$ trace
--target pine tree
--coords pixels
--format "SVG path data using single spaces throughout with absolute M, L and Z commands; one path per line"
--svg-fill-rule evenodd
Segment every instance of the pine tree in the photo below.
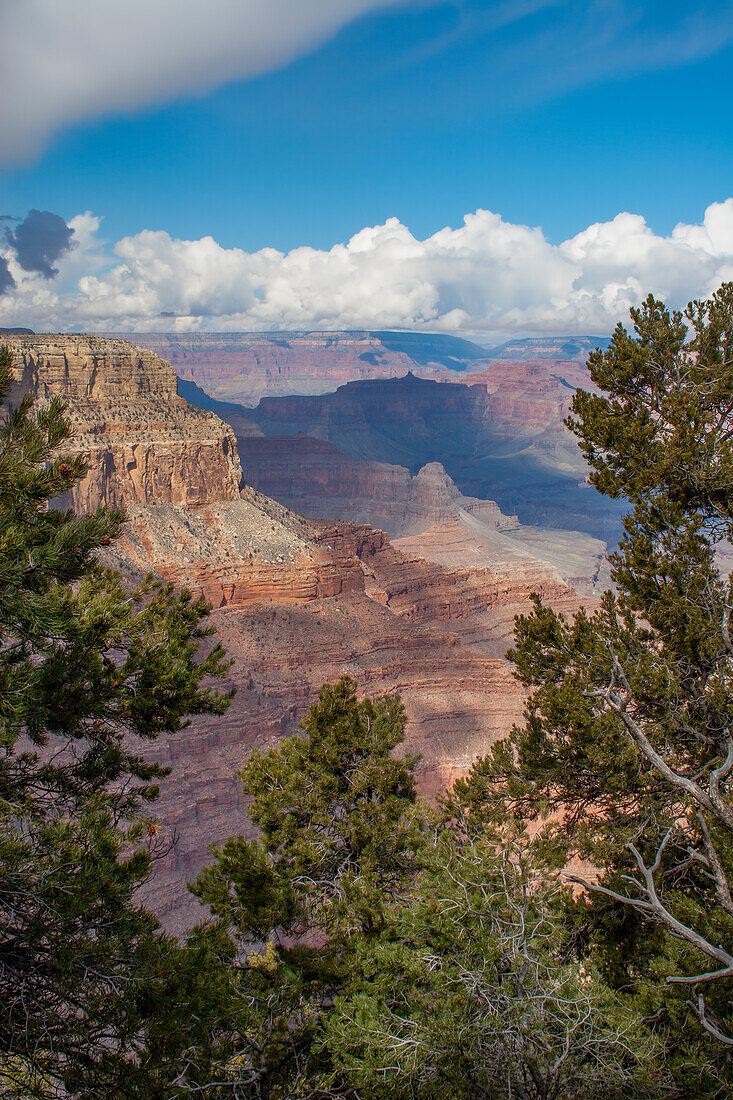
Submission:
M 659 1064 L 659 1047 L 636 1014 L 600 980 L 592 968 L 562 958 L 562 927 L 554 918 L 551 901 L 558 887 L 552 876 L 540 876 L 533 870 L 531 846 L 516 844 L 500 850 L 491 842 L 462 840 L 453 830 L 443 830 L 408 901 L 393 908 L 388 926 L 378 938 L 362 942 L 357 949 L 349 985 L 339 995 L 324 1025 L 325 1041 L 337 1074 L 353 1084 L 359 1096 L 373 1100 L 474 1100 L 485 1097 L 515 1097 L 527 1100 L 608 1100 L 631 1095 L 637 1098 L 663 1095 L 669 1082 Z
M 226 665 L 221 647 L 214 645 L 197 663 L 195 655 L 212 630 L 203 624 L 207 605 L 149 580 L 133 593 L 125 590 L 118 576 L 98 563 L 94 552 L 118 535 L 124 516 L 117 510 L 79 516 L 52 505 L 85 472 L 83 459 L 56 453 L 71 433 L 58 398 L 37 409 L 26 396 L 16 408 L 5 407 L 0 425 L 0 925 L 0 1077 L 2 1096 L 158 1097 L 181 1095 L 182 1051 L 189 1043 L 203 1068 L 212 1033 L 205 1009 L 219 981 L 215 967 L 202 987 L 196 975 L 211 957 L 212 945 L 199 938 L 184 949 L 160 933 L 157 920 L 137 904 L 134 893 L 150 872 L 151 848 L 144 843 L 161 768 L 146 761 L 139 744 L 181 728 L 188 714 L 223 712 L 229 699 L 202 684 L 206 678 L 222 676 Z M 6 347 L 0 348 L 0 400 L 12 379 L 12 357 Z M 180 1018 L 183 997 L 200 1002 L 198 1020 Z
M 217 1095 L 250 1100 L 355 1100 L 465 1098 L 512 1095 L 529 1100 L 611 1100 L 632 1086 L 637 1097 L 658 1095 L 653 1066 L 655 1047 L 638 1018 L 590 971 L 558 957 L 559 935 L 552 927 L 545 893 L 556 887 L 531 875 L 524 854 L 512 859 L 489 843 L 471 842 L 415 796 L 414 757 L 393 755 L 404 737 L 405 713 L 398 696 L 357 700 L 355 682 L 344 676 L 336 685 L 325 685 L 302 725 L 308 735 L 288 738 L 267 753 L 253 752 L 241 773 L 258 839 L 230 839 L 194 886 L 231 940 L 240 1016 L 227 1041 L 229 1054 L 215 1073 Z
M 357 700 L 355 682 L 345 675 L 334 685 L 325 684 L 302 724 L 308 736 L 287 738 L 264 755 L 254 750 L 240 774 L 250 799 L 249 814 L 260 835 L 254 840 L 233 837 L 215 852 L 215 862 L 201 874 L 193 889 L 218 917 L 240 959 L 238 990 L 243 1015 L 230 1059 L 220 1070 L 222 1095 L 257 1098 L 357 1096 L 343 1081 L 331 1092 L 321 1092 L 332 1071 L 330 1057 L 319 1041 L 324 1017 L 330 1012 L 336 992 L 348 982 L 354 943 L 376 937 L 383 928 L 390 904 L 408 891 L 419 866 L 427 831 L 426 816 L 416 799 L 414 776 L 416 756 L 392 757 L 392 751 L 404 740 L 405 712 L 398 696 Z
M 550 810 L 563 812 L 544 828 L 549 850 L 560 863 L 578 854 L 604 870 L 575 907 L 576 945 L 597 952 L 607 976 L 618 986 L 635 991 L 679 1055 L 678 1064 L 690 1094 L 712 1096 L 730 1071 L 733 1042 L 733 790 L 733 649 L 730 632 L 733 587 L 720 568 L 718 554 L 733 537 L 733 286 L 729 282 L 708 301 L 691 303 L 684 313 L 670 313 L 651 296 L 632 314 L 635 335 L 618 326 L 608 350 L 590 355 L 590 375 L 600 393 L 576 393 L 570 423 L 592 468 L 591 481 L 602 493 L 627 499 L 631 507 L 619 548 L 611 557 L 615 593 L 606 592 L 597 611 L 567 620 L 536 600 L 533 614 L 518 619 L 512 655 L 519 679 L 531 690 L 525 724 L 492 751 L 457 788 L 455 807 L 478 829 L 511 818 L 519 822 L 546 820 Z M 696 1058 L 704 1067 L 698 1076 L 692 1068 Z

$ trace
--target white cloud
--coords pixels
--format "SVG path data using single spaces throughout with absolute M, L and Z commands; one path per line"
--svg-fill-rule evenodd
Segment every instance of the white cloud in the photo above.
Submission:
M 110 256 L 98 238 L 99 220 L 87 213 L 72 220 L 75 247 L 58 261 L 59 275 L 53 281 L 23 270 L 5 253 L 18 287 L 0 301 L 4 325 L 26 325 L 41 331 L 72 328 L 101 331 L 399 328 L 425 328 L 479 334 L 501 332 L 606 332 L 650 291 L 674 306 L 685 305 L 690 298 L 709 295 L 724 280 L 733 278 L 733 197 L 708 207 L 701 225 L 679 224 L 668 237 L 655 234 L 640 216 L 622 212 L 611 221 L 594 224 L 558 246 L 547 241 L 540 229 L 504 222 L 499 215 L 481 210 L 466 216 L 460 228 L 445 228 L 422 241 L 394 217 L 381 226 L 365 227 L 348 242 L 324 251 L 302 246 L 285 254 L 269 248 L 253 253 L 221 247 L 211 236 L 193 241 L 172 239 L 166 232 L 146 230 L 117 242 Z
M 0 0 L 0 163 L 21 162 L 40 153 L 47 141 L 65 127 L 89 120 L 163 104 L 182 96 L 201 95 L 230 82 L 251 78 L 281 66 L 319 46 L 356 18 L 394 7 L 439 5 L 442 0 Z M 687 63 L 715 53 L 733 39 L 732 0 L 707 0 L 704 5 L 673 6 L 660 21 L 654 6 L 639 0 L 456 0 L 451 0 L 457 18 L 453 28 L 409 45 L 385 41 L 384 56 L 407 67 L 466 42 L 473 53 L 479 46 L 490 65 L 493 86 L 502 90 L 493 107 L 508 103 L 532 101 L 614 76 Z M 491 90 L 480 81 L 481 93 L 491 102 Z
M 185 94 L 205 92 L 233 80 L 252 77 L 282 65 L 322 43 L 349 22 L 365 13 L 391 6 L 396 0 L 122 0 L 0 0 L 0 70 L 3 90 L 0 99 L 0 159 L 6 162 L 33 156 L 59 127 L 115 112 L 135 110 Z

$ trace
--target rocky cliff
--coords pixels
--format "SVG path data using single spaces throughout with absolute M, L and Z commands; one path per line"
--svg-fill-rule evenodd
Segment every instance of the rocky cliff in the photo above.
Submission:
M 605 349 L 611 341 L 609 336 L 560 336 L 519 338 L 511 340 L 498 347 L 491 348 L 487 354 L 492 360 L 505 359 L 517 361 L 525 361 L 531 359 L 547 359 L 567 362 L 572 361 L 584 366 L 591 351 L 598 347 Z
M 208 846 L 250 828 L 236 772 L 254 744 L 265 747 L 293 731 L 323 682 L 350 672 L 368 692 L 401 691 L 408 709 L 408 746 L 421 753 L 420 789 L 431 795 L 459 774 L 521 715 L 523 695 L 502 655 L 513 610 L 525 607 L 529 590 L 540 588 L 551 602 L 571 610 L 579 605 L 572 591 L 547 569 L 450 567 L 395 550 L 384 533 L 364 524 L 324 524 L 303 518 L 249 486 L 240 489 L 239 459 L 231 430 L 212 414 L 194 410 L 177 396 L 170 365 L 123 342 L 84 337 L 13 337 L 8 339 L 15 356 L 17 386 L 45 399 L 54 392 L 64 396 L 78 434 L 73 442 L 88 455 L 89 473 L 73 502 L 80 509 L 99 502 L 125 502 L 129 517 L 123 536 L 104 552 L 107 560 L 132 579 L 154 568 L 164 577 L 204 593 L 214 606 L 211 619 L 234 662 L 228 681 L 239 690 L 224 718 L 199 718 L 184 730 L 151 746 L 150 752 L 173 769 L 162 785 L 157 810 L 165 836 L 177 841 L 170 856 L 156 866 L 147 896 L 171 929 L 179 929 L 201 916 L 185 885 L 208 859 Z M 423 502 L 435 491 L 452 493 L 441 471 L 426 472 Z
M 499 529 L 511 529 L 519 526 L 516 516 L 505 516 L 494 502 L 465 497 L 461 494 L 440 463 L 428 463 L 413 476 L 406 467 L 384 463 L 355 460 L 324 441 L 299 433 L 293 436 L 238 436 L 239 453 L 248 481 L 263 492 L 302 514 L 316 518 L 350 520 L 369 523 L 384 530 L 391 536 L 417 533 L 457 515 L 460 509 L 478 515 L 487 523 Z
M 406 467 L 414 476 L 427 463 L 440 462 L 464 496 L 495 501 L 505 514 L 517 514 L 521 523 L 587 533 L 608 543 L 618 539 L 623 504 L 604 499 L 586 483 L 587 472 L 574 437 L 563 425 L 577 384 L 588 384 L 584 366 L 547 361 L 532 363 L 498 362 L 467 376 L 465 382 L 442 382 L 409 374 L 401 378 L 347 383 L 334 393 L 308 397 L 265 398 L 246 416 L 265 436 L 289 436 L 301 432 L 330 444 L 353 459 Z
M 169 363 L 122 340 L 110 340 L 93 336 L 19 336 L 2 337 L 13 352 L 16 378 L 15 394 L 28 392 L 41 401 L 56 395 L 67 401 L 74 432 L 69 448 L 86 455 L 89 472 L 73 492 L 73 505 L 86 511 L 99 505 L 122 506 L 165 502 L 197 507 L 211 500 L 237 500 L 242 477 L 233 430 L 212 413 L 193 407 L 177 395 L 176 376 Z
M 442 455 L 480 453 L 483 446 L 515 458 L 530 446 L 540 447 L 547 432 L 565 437 L 562 423 L 577 384 L 588 377 L 573 364 L 496 362 L 455 382 L 421 378 L 411 372 L 397 379 L 350 382 L 333 393 L 309 397 L 297 396 L 264 398 L 247 416 L 265 435 L 285 435 L 299 430 L 332 443 L 353 457 L 395 461 L 414 469 Z M 571 436 L 566 437 L 567 461 L 581 477 L 586 471 Z
M 246 478 L 261 490 L 299 513 L 315 518 L 365 522 L 387 531 L 395 546 L 414 558 L 423 558 L 440 565 L 508 571 L 514 575 L 547 576 L 563 580 L 584 595 L 590 595 L 606 582 L 605 543 L 585 533 L 520 524 L 516 516 L 503 514 L 495 502 L 463 495 L 439 462 L 428 463 L 413 476 L 405 467 L 350 458 L 326 442 L 301 434 L 293 436 L 237 437 Z
M 447 381 L 455 378 L 457 373 L 483 372 L 501 362 L 563 364 L 563 368 L 583 370 L 589 352 L 595 347 L 607 345 L 607 337 L 576 337 L 518 339 L 490 350 L 464 339 L 437 333 L 373 331 L 316 332 L 151 333 L 131 334 L 128 340 L 169 360 L 181 378 L 195 382 L 216 399 L 252 406 L 265 396 L 310 395 L 331 392 L 348 381 L 399 377 L 410 371 L 419 376 Z

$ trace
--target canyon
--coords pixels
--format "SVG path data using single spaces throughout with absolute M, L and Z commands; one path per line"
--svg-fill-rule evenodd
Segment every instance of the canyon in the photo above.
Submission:
M 519 338 L 489 349 L 467 339 L 444 334 L 397 331 L 276 332 L 185 332 L 131 333 L 126 337 L 134 344 L 152 351 L 170 362 L 181 379 L 193 382 L 219 401 L 254 407 L 265 396 L 313 395 L 330 392 L 349 381 L 400 377 L 409 371 L 418 376 L 447 382 L 462 374 L 484 371 L 497 362 L 551 362 L 583 370 L 588 354 L 594 347 L 607 345 L 608 337 Z
M 548 357 L 528 361 L 498 360 L 449 382 L 420 378 L 411 372 L 393 379 L 371 379 L 348 383 L 329 394 L 263 398 L 254 409 L 219 402 L 195 384 L 179 379 L 179 388 L 193 404 L 217 411 L 234 429 L 247 480 L 269 496 L 310 517 L 332 520 L 353 519 L 384 529 L 394 540 L 410 536 L 406 550 L 441 564 L 493 566 L 539 560 L 583 594 L 597 593 L 607 585 L 606 544 L 618 541 L 624 505 L 604 499 L 586 483 L 586 469 L 573 436 L 564 425 L 576 387 L 591 388 L 587 369 L 581 360 L 562 362 Z
M 587 471 L 573 434 L 564 425 L 576 387 L 591 387 L 585 367 L 575 363 L 560 364 L 551 359 L 519 363 L 504 360 L 452 382 L 421 378 L 410 372 L 399 378 L 349 382 L 330 394 L 263 398 L 255 408 L 239 411 L 240 427 L 234 427 L 239 440 L 260 432 L 263 436 L 286 437 L 301 433 L 330 444 L 352 459 L 402 466 L 413 475 L 428 463 L 440 462 L 462 495 L 495 501 L 503 513 L 516 514 L 523 524 L 585 533 L 606 543 L 615 543 L 620 535 L 623 505 L 601 497 L 587 482 Z
M 327 520 L 351 520 L 376 526 L 388 533 L 394 546 L 412 555 L 443 565 L 537 570 L 543 568 L 557 580 L 564 580 L 583 595 L 590 595 L 606 585 L 606 543 L 582 532 L 558 530 L 521 524 L 516 515 L 505 515 L 495 502 L 463 495 L 438 461 L 425 464 L 413 476 L 406 467 L 352 458 L 324 441 L 301 433 L 291 436 L 237 435 L 239 454 L 248 480 L 264 493 L 306 516 Z
M 568 531 L 564 541 L 589 562 L 596 556 L 597 544 L 581 544 L 577 532 L 612 545 L 619 539 L 623 507 L 600 497 L 586 482 L 586 471 L 573 436 L 564 425 L 576 387 L 592 388 L 585 364 L 590 350 L 608 343 L 607 337 L 524 338 L 490 350 L 453 336 L 407 332 L 151 334 L 134 338 L 172 359 L 179 376 L 179 391 L 196 406 L 215 411 L 234 428 L 251 484 L 313 517 L 362 519 L 396 534 L 406 533 L 394 526 L 394 506 L 384 499 L 396 477 L 394 470 L 359 469 L 354 462 L 400 467 L 414 477 L 426 464 L 441 463 L 462 495 L 495 501 L 503 512 L 515 513 L 524 525 Z M 294 448 L 302 451 L 302 468 L 292 465 L 298 482 L 287 485 L 286 454 Z M 293 442 L 295 434 L 333 445 L 344 460 L 304 439 Z M 269 450 L 254 441 L 261 437 L 283 437 Z M 348 470 L 338 471 L 338 463 L 348 463 Z
M 466 340 L 439 334 L 372 332 L 281 332 L 272 333 L 131 333 L 128 339 L 170 361 L 179 377 L 197 384 L 217 400 L 252 406 L 265 396 L 331 392 L 344 382 L 362 379 L 399 377 L 412 370 L 429 377 L 449 377 L 456 372 L 466 371 L 486 356 L 485 349 Z
M 258 422 L 237 433 L 211 411 L 193 407 L 178 394 L 173 367 L 153 353 L 117 339 L 6 334 L 2 338 L 14 352 L 14 399 L 27 392 L 43 402 L 56 393 L 66 401 L 74 432 L 66 448 L 86 455 L 89 470 L 66 502 L 83 512 L 100 504 L 124 505 L 128 517 L 122 536 L 99 555 L 132 582 L 154 569 L 161 578 L 205 596 L 212 606 L 211 621 L 234 662 L 224 685 L 238 688 L 231 707 L 223 718 L 199 717 L 183 730 L 152 745 L 149 753 L 171 769 L 156 807 L 163 837 L 175 842 L 169 855 L 157 864 L 145 896 L 169 929 L 179 932 L 202 915 L 185 886 L 207 861 L 209 848 L 232 834 L 251 832 L 237 771 L 254 745 L 264 749 L 294 731 L 322 683 L 349 672 L 365 693 L 401 692 L 409 715 L 407 746 L 423 755 L 417 772 L 421 791 L 430 797 L 468 769 L 473 759 L 521 718 L 524 696 L 504 657 L 515 614 L 526 609 L 531 591 L 572 614 L 582 599 L 565 578 L 576 566 L 530 555 L 531 532 L 491 500 L 463 494 L 438 463 L 393 472 L 392 489 L 382 491 L 385 517 L 402 531 L 395 539 L 367 522 L 307 518 L 252 485 L 238 448 L 248 438 L 253 447 L 268 442 Z M 507 540 L 504 553 L 488 564 L 481 539 Z M 427 415 L 417 406 L 417 435 Z M 292 448 L 286 464 L 297 464 Z

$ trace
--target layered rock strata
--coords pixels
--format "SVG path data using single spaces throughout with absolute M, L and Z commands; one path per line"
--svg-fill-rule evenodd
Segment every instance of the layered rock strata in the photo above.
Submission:
M 100 502 L 125 503 L 130 517 L 122 537 L 105 551 L 106 559 L 133 580 L 153 567 L 160 575 L 204 594 L 214 604 L 211 620 L 234 662 L 227 676 L 238 693 L 225 717 L 198 717 L 188 727 L 151 745 L 150 752 L 173 770 L 162 784 L 157 811 L 165 837 L 177 840 L 170 857 L 156 864 L 147 895 L 170 929 L 179 930 L 202 916 L 185 885 L 208 860 L 208 848 L 232 834 L 252 832 L 236 772 L 254 744 L 265 748 L 295 729 L 322 682 L 350 672 L 367 692 L 401 691 L 409 714 L 408 746 L 422 753 L 418 782 L 430 795 L 459 775 L 521 716 L 523 695 L 502 655 L 509 609 L 524 606 L 530 588 L 540 588 L 549 600 L 570 608 L 578 605 L 571 591 L 550 574 L 447 567 L 394 550 L 385 534 L 365 524 L 319 524 L 295 514 L 250 487 L 239 490 L 239 460 L 231 431 L 214 416 L 191 408 L 176 395 L 170 366 L 124 342 L 82 337 L 12 337 L 18 386 L 44 399 L 57 392 L 65 398 L 91 468 L 74 504 L 81 509 Z M 148 459 L 143 464 L 134 448 L 144 448 Z
M 566 362 L 571 361 L 577 362 L 579 366 L 584 366 L 590 353 L 597 348 L 605 349 L 611 341 L 609 336 L 577 336 L 531 337 L 511 340 L 500 346 L 492 348 L 489 353 L 493 360 L 502 360 L 525 361 L 531 359 L 547 359 Z
M 360 379 L 398 377 L 410 370 L 428 377 L 449 377 L 483 362 L 486 354 L 482 348 L 465 340 L 439 334 L 398 333 L 355 331 L 351 332 L 166 333 L 133 334 L 130 339 L 171 361 L 180 377 L 194 382 L 220 401 L 233 401 L 243 405 L 256 405 L 261 397 L 293 394 L 315 394 L 331 392 L 345 382 Z
M 448 567 L 462 566 L 471 569 L 491 568 L 498 575 L 506 574 L 514 578 L 545 576 L 568 585 L 582 596 L 598 595 L 609 586 L 610 577 L 605 543 L 583 533 L 522 525 L 509 529 L 496 529 L 470 516 L 465 515 L 431 527 L 419 533 L 398 538 L 393 541 L 394 547 L 409 556 L 421 558 Z
M 171 365 L 149 352 L 122 341 L 92 336 L 60 336 L 44 337 L 15 335 L 2 338 L 13 352 L 17 387 L 10 399 L 25 391 L 42 401 L 57 395 L 67 401 L 73 434 L 67 449 L 83 453 L 88 463 L 87 475 L 76 485 L 71 503 L 81 510 L 94 510 L 98 505 L 121 506 L 167 502 L 195 507 L 212 500 L 238 500 L 242 476 L 233 430 L 212 413 L 191 406 L 177 395 L 176 377 Z
M 464 383 L 427 380 L 408 373 L 404 378 L 347 383 L 334 393 L 310 397 L 265 398 L 246 418 L 267 436 L 291 436 L 300 432 L 328 443 L 353 459 L 406 467 L 414 475 L 427 463 L 440 462 L 462 495 L 495 501 L 504 513 L 516 513 L 523 524 L 584 532 L 606 542 L 618 539 L 624 505 L 602 497 L 587 484 L 587 470 L 574 438 L 564 425 L 576 385 L 588 376 L 578 364 L 565 364 L 561 374 L 554 360 L 534 363 L 501 362 L 467 376 Z
M 413 476 L 406 467 L 351 458 L 328 443 L 300 433 L 294 436 L 238 437 L 239 450 L 248 479 L 261 490 L 296 511 L 313 518 L 364 521 L 386 531 L 395 545 L 409 555 L 444 565 L 507 570 L 512 574 L 545 575 L 565 581 L 586 596 L 594 593 L 607 579 L 605 543 L 585 533 L 522 525 L 515 515 L 504 515 L 495 502 L 462 495 L 440 462 L 427 463 Z

